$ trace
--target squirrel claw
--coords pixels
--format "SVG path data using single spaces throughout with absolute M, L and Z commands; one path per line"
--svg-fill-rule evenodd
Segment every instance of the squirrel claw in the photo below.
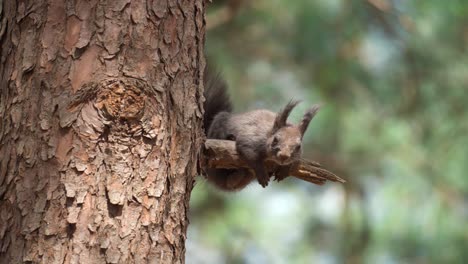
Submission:
M 260 178 L 259 176 L 258 181 L 259 183 L 264 189 L 267 185 L 268 187 L 269 179 L 268 177 L 264 177 Z
M 289 176 L 290 166 L 282 166 L 275 172 L 274 179 L 275 181 L 279 182 L 283 180 Z
M 288 177 L 288 174 L 275 174 L 274 179 L 275 181 L 279 182 L 283 180 Z

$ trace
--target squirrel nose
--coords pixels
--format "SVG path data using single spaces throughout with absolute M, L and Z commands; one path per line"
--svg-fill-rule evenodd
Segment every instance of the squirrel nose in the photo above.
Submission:
M 284 161 L 290 158 L 290 155 L 285 153 L 279 153 L 279 154 L 278 156 L 281 161 Z

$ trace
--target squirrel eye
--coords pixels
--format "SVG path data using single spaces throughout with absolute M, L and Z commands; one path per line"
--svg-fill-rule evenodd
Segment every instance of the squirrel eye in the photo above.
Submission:
M 299 151 L 301 149 L 301 145 L 297 145 L 295 148 L 295 152 Z
M 273 139 L 272 144 L 274 146 L 276 146 L 278 143 L 278 138 L 276 135 Z

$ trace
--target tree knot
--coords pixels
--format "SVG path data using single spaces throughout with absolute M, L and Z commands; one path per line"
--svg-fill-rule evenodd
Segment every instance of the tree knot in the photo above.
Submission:
M 159 123 L 153 117 L 157 115 L 155 107 L 147 107 L 148 102 L 154 102 L 156 97 L 155 91 L 144 81 L 132 78 L 113 78 L 104 80 L 97 82 L 90 82 L 85 84 L 72 96 L 65 109 L 61 111 L 60 122 L 61 127 L 68 127 L 73 125 L 80 135 L 83 135 L 94 140 L 101 138 L 108 138 L 108 134 L 112 133 L 112 140 L 117 141 L 129 141 L 128 136 L 138 136 L 142 135 L 149 138 L 154 138 L 156 134 L 155 128 L 159 128 Z M 154 104 L 150 103 L 152 106 L 156 105 L 156 101 Z
M 144 95 L 140 81 L 133 79 L 112 79 L 100 82 L 95 105 L 96 108 L 106 114 L 109 119 L 130 120 L 139 119 L 143 112 L 145 105 Z

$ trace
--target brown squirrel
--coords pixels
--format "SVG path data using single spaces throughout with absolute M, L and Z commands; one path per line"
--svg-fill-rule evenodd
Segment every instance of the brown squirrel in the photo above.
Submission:
M 302 139 L 309 124 L 319 109 L 319 105 L 312 106 L 305 114 L 302 120 L 297 126 L 287 122 L 288 116 L 299 101 L 291 101 L 278 113 L 262 109 L 236 114 L 232 113 L 232 104 L 227 92 L 227 85 L 218 75 L 214 75 L 207 66 L 204 79 L 205 89 L 205 101 L 204 128 L 208 139 L 215 139 L 234 140 L 236 144 L 236 149 L 239 154 L 246 162 L 252 170 L 240 168 L 236 169 L 206 169 L 206 178 L 220 189 L 228 191 L 235 191 L 243 188 L 256 178 L 262 187 L 267 187 L 271 175 L 267 172 L 264 163 L 267 159 L 273 161 L 279 165 L 280 169 L 275 175 L 275 179 L 280 181 L 287 177 L 291 165 L 300 159 Z

